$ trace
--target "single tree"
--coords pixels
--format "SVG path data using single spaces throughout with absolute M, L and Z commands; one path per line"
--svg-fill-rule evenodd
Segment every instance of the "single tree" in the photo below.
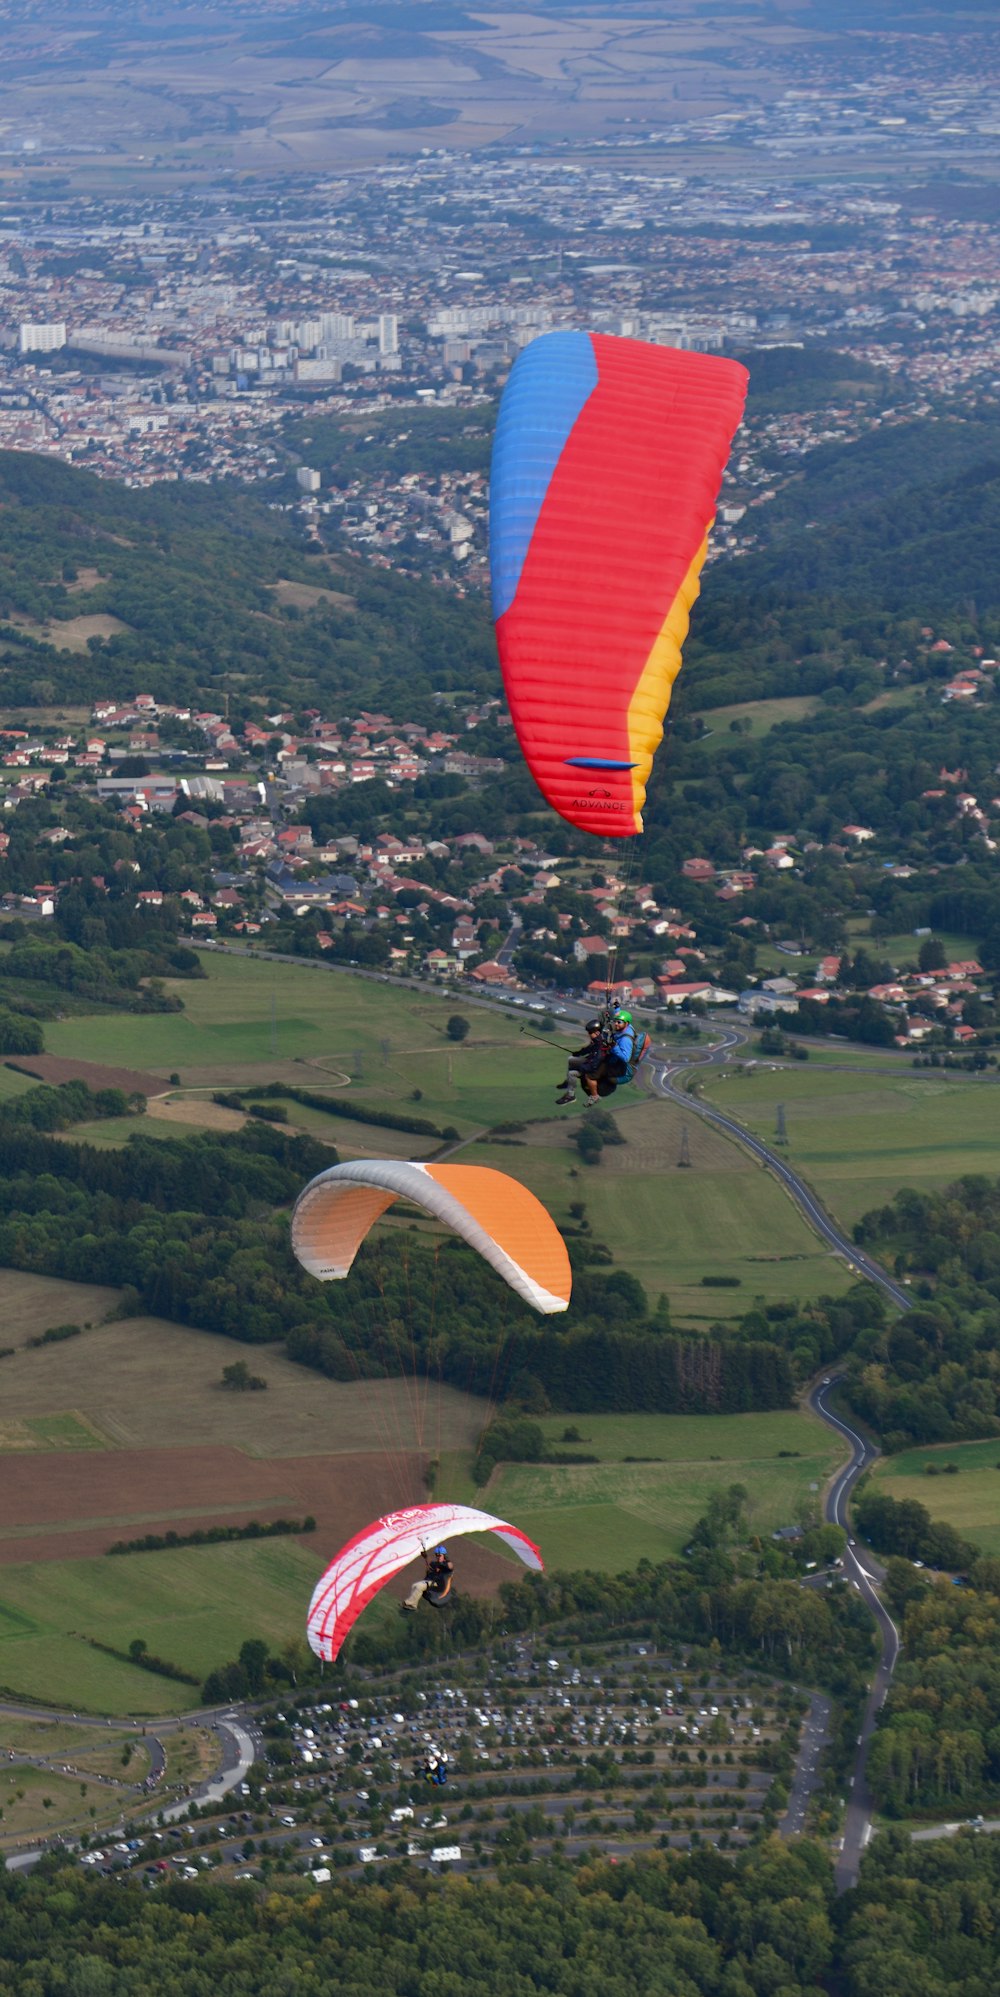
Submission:
M 234 1392 L 265 1391 L 268 1383 L 263 1377 L 251 1373 L 246 1362 L 239 1360 L 223 1368 L 221 1385 Z

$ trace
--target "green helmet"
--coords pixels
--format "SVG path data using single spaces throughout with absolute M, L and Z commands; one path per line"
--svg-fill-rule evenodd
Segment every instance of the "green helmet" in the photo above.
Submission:
M 622 1025 L 631 1025 L 633 1022 L 631 1013 L 626 1010 L 617 1012 L 615 1016 L 615 1023 Z

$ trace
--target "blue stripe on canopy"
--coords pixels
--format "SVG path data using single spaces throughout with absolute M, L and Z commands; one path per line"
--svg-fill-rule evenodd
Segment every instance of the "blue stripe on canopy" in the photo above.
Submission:
M 555 468 L 570 434 L 599 377 L 591 336 L 581 331 L 562 331 L 541 336 L 522 351 L 515 364 L 503 396 L 494 440 L 491 473 L 490 554 L 494 619 L 499 619 L 514 599 L 531 539 Z
M 595 770 L 626 770 L 636 767 L 633 762 L 605 758 L 585 757 L 571 757 L 565 759 L 567 766 Z

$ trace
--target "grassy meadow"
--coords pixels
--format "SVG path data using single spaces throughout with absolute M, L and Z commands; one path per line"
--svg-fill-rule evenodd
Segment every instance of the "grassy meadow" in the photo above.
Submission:
M 800 1069 L 772 1070 L 760 1065 L 751 1071 L 719 1071 L 706 1078 L 705 1097 L 767 1141 L 775 1136 L 777 1104 L 784 1104 L 789 1160 L 817 1191 L 839 1221 L 849 1227 L 871 1208 L 883 1205 L 904 1185 L 931 1192 L 965 1173 L 1000 1171 L 1000 1086 L 995 1078 L 901 1067 L 898 1074 L 872 1071 L 858 1076 L 803 1064 Z
M 735 703 L 701 712 L 706 732 L 700 739 L 701 745 L 711 753 L 746 739 L 756 740 L 769 733 L 775 726 L 788 721 L 801 721 L 813 712 L 819 703 L 817 696 L 799 695 Z M 731 724 L 741 723 L 738 732 Z
M 569 1137 L 582 1108 L 565 1121 L 535 1125 L 517 1145 L 480 1140 L 463 1150 L 463 1159 L 509 1171 L 531 1188 L 559 1221 L 568 1218 L 571 1202 L 584 1200 L 594 1237 L 610 1247 L 616 1262 L 632 1271 L 643 1283 L 652 1302 L 666 1293 L 676 1323 L 695 1326 L 741 1316 L 759 1296 L 768 1301 L 840 1293 L 851 1281 L 845 1266 L 824 1247 L 773 1178 L 735 1144 L 674 1104 L 637 1095 L 614 1116 L 625 1143 L 606 1147 L 598 1167 L 583 1165 Z M 738 1288 L 703 1287 L 705 1273 L 735 1277 Z M 678 1165 L 684 1124 L 688 1133 L 691 1168 Z
M 1000 1439 L 912 1449 L 879 1462 L 875 1475 L 895 1500 L 916 1499 L 926 1507 L 932 1518 L 951 1524 L 968 1540 L 987 1554 L 1000 1554 Z M 958 1475 L 927 1475 L 927 1465 L 940 1469 L 952 1462 L 958 1466 Z
M 276 1648 L 301 1635 L 304 1609 L 322 1564 L 321 1557 L 290 1539 L 182 1549 L 114 1558 L 30 1562 L 0 1568 L 0 1686 L 46 1703 L 84 1710 L 146 1715 L 183 1711 L 199 1703 L 199 1687 L 157 1676 L 91 1648 L 90 1638 L 126 1651 L 135 1637 L 144 1639 L 150 1650 L 202 1679 L 213 1667 L 236 1655 L 248 1635 L 261 1636 Z
M 454 1125 L 462 1132 L 537 1113 L 540 1098 L 547 1098 L 552 1048 L 519 1032 L 520 1019 L 497 1008 L 468 1007 L 471 1033 L 461 1046 L 451 1042 L 444 1031 L 449 1014 L 463 1010 L 462 999 L 352 978 L 323 966 L 280 964 L 219 953 L 205 958 L 205 979 L 165 981 L 183 1002 L 182 1013 L 145 1016 L 126 1014 L 76 1016 L 46 1025 L 47 1053 L 150 1071 L 168 1078 L 177 1072 L 185 1089 L 241 1088 L 280 1079 L 316 1091 L 348 1089 L 380 1109 L 389 1108 Z M 338 1141 L 349 1137 L 349 1126 L 337 1124 Z
M 59 1449 L 95 1450 L 164 1451 L 205 1446 L 233 1449 L 258 1459 L 336 1457 L 380 1450 L 387 1431 L 395 1438 L 412 1415 L 409 1382 L 331 1381 L 288 1360 L 279 1346 L 238 1347 L 229 1339 L 148 1316 L 102 1324 L 100 1320 L 119 1293 L 0 1269 L 0 1306 L 7 1340 L 18 1348 L 2 1362 L 0 1417 L 0 1468 L 5 1454 Z M 434 1421 L 445 1447 L 471 1451 L 484 1422 L 483 1402 L 435 1382 Z M 243 1351 L 267 1382 L 266 1393 L 232 1394 L 221 1389 L 221 1370 Z M 94 1319 L 80 1337 L 31 1349 L 18 1341 L 52 1324 Z M 170 1498 L 171 1509 L 184 1503 L 183 1491 Z
M 675 1417 L 651 1415 L 559 1417 L 542 1421 L 549 1447 L 600 1456 L 596 1465 L 511 1464 L 499 1466 L 483 1496 L 501 1515 L 511 1517 L 542 1546 L 548 1565 L 624 1572 L 644 1557 L 654 1561 L 679 1554 L 713 1490 L 737 1481 L 747 1487 L 752 1526 L 762 1534 L 795 1521 L 802 1502 L 818 1494 L 843 1454 L 836 1437 L 810 1414 L 798 1410 L 756 1415 Z M 567 1426 L 578 1430 L 579 1441 L 563 1441 Z

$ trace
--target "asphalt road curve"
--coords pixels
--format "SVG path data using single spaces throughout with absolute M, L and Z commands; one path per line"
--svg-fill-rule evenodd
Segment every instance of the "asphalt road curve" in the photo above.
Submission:
M 186 1817 L 191 1802 L 218 1803 L 244 1780 L 254 1762 L 256 1748 L 260 1740 L 256 1719 L 249 1709 L 238 1714 L 232 1709 L 205 1709 L 154 1721 L 129 1720 L 84 1714 L 79 1716 L 81 1725 L 144 1736 L 151 1755 L 151 1772 L 159 1776 L 170 1763 L 161 1738 L 190 1723 L 207 1726 L 219 1735 L 222 1752 L 222 1769 L 213 1777 L 192 1789 L 189 1795 L 164 1808 L 150 1794 L 149 1821 L 173 1821 Z M 65 1710 L 17 1702 L 0 1702 L 0 1716 L 64 1722 L 69 1716 Z M 9 1870 L 31 1869 L 49 1848 L 45 1844 L 6 1854 L 6 1865 Z
M 881 1641 L 881 1654 L 864 1713 L 847 1799 L 844 1832 L 834 1869 L 837 1888 L 842 1893 L 857 1882 L 862 1854 L 872 1834 L 873 1805 L 866 1774 L 870 1743 L 876 1728 L 877 1715 L 885 1701 L 900 1648 L 899 1634 L 874 1585 L 885 1576 L 881 1566 L 865 1550 L 863 1558 L 852 1537 L 847 1508 L 850 1494 L 859 1477 L 880 1452 L 828 1406 L 827 1396 L 836 1381 L 835 1377 L 813 1389 L 809 1397 L 810 1408 L 850 1444 L 850 1462 L 836 1475 L 825 1498 L 824 1513 L 826 1521 L 840 1525 L 849 1533 L 843 1568 L 846 1581 L 858 1591 L 877 1622 Z
M 901 1310 L 909 1310 L 912 1300 L 909 1292 L 837 1227 L 808 1185 L 783 1158 L 732 1117 L 674 1085 L 670 1065 L 658 1063 L 651 1069 L 651 1081 L 657 1092 L 689 1112 L 699 1116 L 737 1141 L 773 1173 L 820 1237 L 859 1274 L 867 1278 Z M 735 1046 L 742 1044 L 743 1035 L 728 1026 L 716 1046 L 696 1064 L 687 1056 L 682 1066 L 725 1064 Z

